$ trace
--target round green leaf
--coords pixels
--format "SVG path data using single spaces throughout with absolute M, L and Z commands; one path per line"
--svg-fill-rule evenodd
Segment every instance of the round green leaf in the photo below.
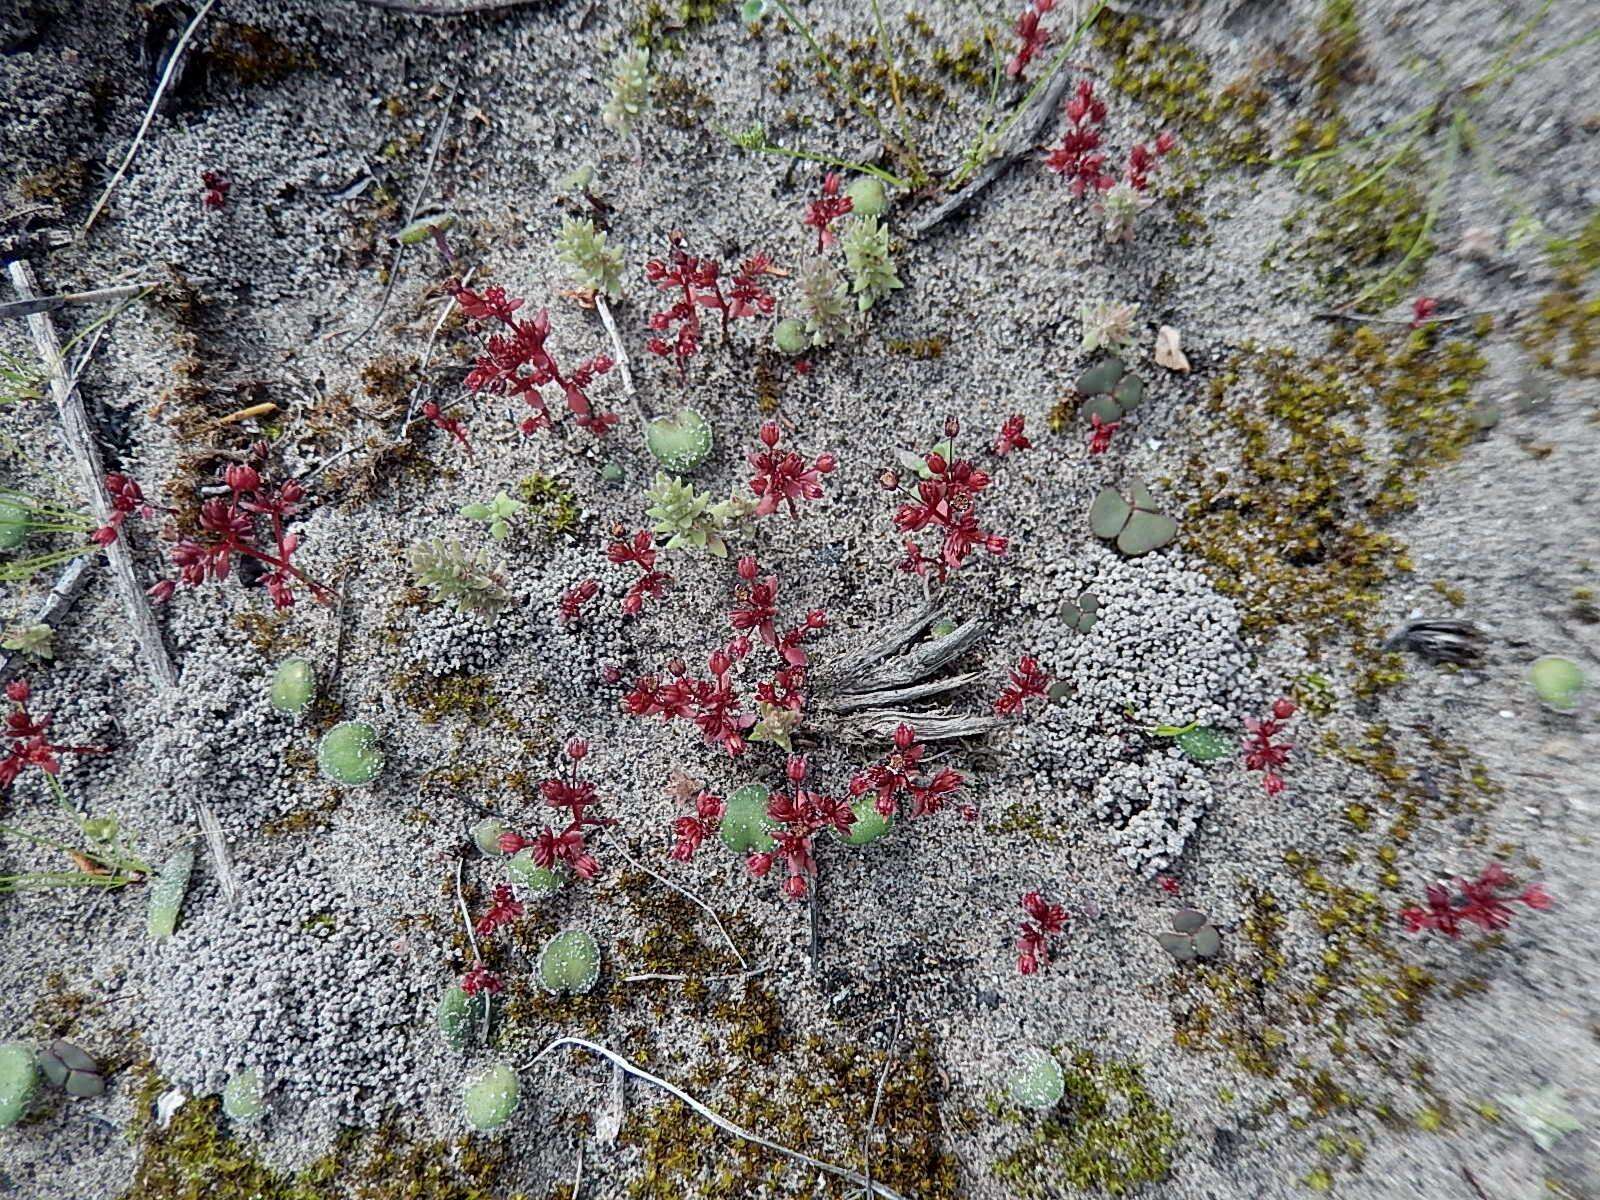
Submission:
M 563 887 L 566 881 L 565 872 L 539 866 L 534 859 L 532 848 L 524 848 L 516 853 L 507 863 L 507 874 L 525 890 L 526 898 L 532 900 L 543 900 L 553 895 Z
M 1119 421 L 1122 415 L 1122 409 L 1111 395 L 1099 394 L 1088 399 L 1082 404 L 1081 409 L 1084 420 L 1092 422 L 1092 418 L 1098 417 L 1102 423 L 1110 424 Z
M 234 1121 L 249 1122 L 259 1118 L 265 1110 L 264 1084 L 258 1069 L 251 1067 L 236 1073 L 225 1084 L 222 1095 L 222 1107 L 225 1114 Z
M 309 661 L 298 657 L 286 659 L 280 663 L 274 673 L 269 696 L 270 705 L 277 711 L 293 715 L 302 714 L 314 699 L 316 688 L 315 672 Z
M 758 784 L 749 784 L 739 789 L 727 798 L 720 826 L 720 836 L 728 847 L 738 853 L 771 851 L 775 844 L 769 832 L 778 826 L 767 814 L 769 796 L 766 788 Z
M 464 1105 L 468 1119 L 475 1129 L 486 1132 L 497 1128 L 508 1120 L 517 1107 L 520 1096 L 520 1084 L 515 1070 L 507 1064 L 499 1063 L 490 1068 L 466 1088 L 464 1095 Z
M 876 797 L 869 793 L 857 799 L 852 805 L 854 819 L 849 833 L 838 835 L 841 841 L 850 846 L 861 847 L 871 844 L 890 830 L 894 823 L 894 817 L 886 817 L 879 813 L 876 807 Z
M 1082 396 L 1095 396 L 1109 394 L 1123 376 L 1125 368 L 1121 360 L 1113 356 L 1102 359 L 1082 373 L 1076 382 L 1076 391 Z
M 599 978 L 600 950 L 594 938 L 584 930 L 565 930 L 550 940 L 541 952 L 538 962 L 538 973 L 541 984 L 548 991 L 555 994 L 583 994 L 588 992 Z
M 37 1089 L 38 1073 L 35 1053 L 31 1047 L 21 1042 L 0 1045 L 0 1130 L 16 1124 L 26 1112 Z
M 1123 554 L 1133 557 L 1147 553 L 1168 544 L 1177 534 L 1177 524 L 1172 518 L 1160 513 L 1138 510 L 1133 512 L 1126 526 L 1117 538 L 1117 547 Z
M 1220 950 L 1220 933 L 1212 926 L 1207 923 L 1194 932 L 1193 939 L 1193 945 L 1194 951 L 1199 957 L 1208 959 L 1214 957 Z
M 350 786 L 364 785 L 375 779 L 383 767 L 384 758 L 377 744 L 377 733 L 373 726 L 365 722 L 349 721 L 334 725 L 320 740 L 318 762 L 324 776 L 335 782 Z
M 1014 1100 L 1022 1106 L 1038 1110 L 1053 1108 L 1061 1099 L 1065 1090 L 1064 1074 L 1058 1061 L 1044 1049 L 1030 1048 L 1021 1053 L 1008 1077 L 1009 1092 Z
M 1092 532 L 1098 537 L 1106 539 L 1116 538 L 1124 529 L 1132 513 L 1132 506 L 1114 489 L 1106 488 L 1098 493 L 1091 505 L 1089 517 Z
M 1534 662 L 1529 671 L 1529 679 L 1542 703 L 1560 711 L 1570 711 L 1576 707 L 1579 695 L 1587 684 L 1584 674 L 1574 661 L 1558 656 L 1544 656 Z
M 700 413 L 693 409 L 683 408 L 670 415 L 657 417 L 651 420 L 646 427 L 646 444 L 649 451 L 662 465 L 675 474 L 687 474 L 699 467 L 711 453 L 713 446 L 713 437 L 710 425 Z
M 1143 400 L 1145 393 L 1145 382 L 1136 375 L 1126 374 L 1118 381 L 1112 393 L 1113 398 L 1124 413 L 1138 406 Z

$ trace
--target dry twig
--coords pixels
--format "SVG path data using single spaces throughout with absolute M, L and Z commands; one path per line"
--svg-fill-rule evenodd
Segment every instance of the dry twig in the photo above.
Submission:
M 124 158 L 90 213 L 82 229 L 85 234 L 89 232 L 108 202 L 113 191 L 131 164 L 156 115 L 166 90 L 171 83 L 184 59 L 186 46 L 218 0 L 206 0 L 182 32 L 174 47 L 149 103 L 138 131 Z
M 356 3 L 408 15 L 438 18 L 447 18 L 501 11 L 533 3 L 535 0 L 468 0 L 462 4 L 435 3 L 424 0 L 355 0 Z
M 563 1047 L 572 1046 L 600 1056 L 633 1077 L 670 1095 L 725 1133 L 760 1146 L 791 1160 L 865 1188 L 883 1200 L 905 1200 L 899 1194 L 884 1184 L 869 1180 L 863 1175 L 853 1170 L 778 1144 L 725 1118 L 677 1086 L 646 1071 L 618 1053 L 604 1046 L 578 1037 L 564 1036 L 553 1041 L 524 1065 L 523 1069 L 531 1068 L 552 1052 Z
M 27 318 L 29 329 L 50 381 L 67 447 L 79 470 L 96 521 L 108 524 L 113 510 L 104 484 L 104 466 L 82 397 L 68 373 L 54 325 L 47 313 L 34 313 Z M 148 667 L 160 686 L 170 688 L 176 684 L 176 673 L 143 589 L 139 586 L 125 537 L 120 536 L 104 549 L 125 611 Z M 33 299 L 40 294 L 36 277 L 27 262 L 12 262 L 8 269 L 12 285 L 22 299 Z
M 640 862 L 631 856 L 619 838 L 608 830 L 604 833 L 607 841 L 629 864 L 642 871 L 689 900 L 709 915 L 738 961 L 742 970 L 749 972 L 749 964 L 727 930 L 719 915 L 705 902 L 691 892 Z

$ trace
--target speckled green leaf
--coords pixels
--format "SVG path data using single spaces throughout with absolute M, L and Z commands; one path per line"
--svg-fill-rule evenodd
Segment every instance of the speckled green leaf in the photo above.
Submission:
M 775 844 L 769 832 L 777 826 L 767 814 L 769 797 L 767 789 L 758 784 L 749 784 L 739 789 L 727 798 L 720 826 L 720 837 L 729 848 L 739 853 L 771 851 Z
M 253 1067 L 248 1067 L 232 1075 L 225 1085 L 222 1094 L 222 1107 L 225 1114 L 235 1122 L 250 1122 L 256 1120 L 264 1113 L 266 1108 L 264 1083 L 259 1071 Z
M 1117 539 L 1117 547 L 1123 554 L 1133 557 L 1147 553 L 1170 543 L 1177 533 L 1177 524 L 1172 518 L 1160 513 L 1135 510 Z
M 869 793 L 857 799 L 852 805 L 854 820 L 848 835 L 839 835 L 841 841 L 851 846 L 862 847 L 870 844 L 889 831 L 894 822 L 893 817 L 885 817 L 877 811 L 875 795 Z
M 573 929 L 560 932 L 546 944 L 538 959 L 538 973 L 540 981 L 545 990 L 555 994 L 583 994 L 592 989 L 598 978 L 601 955 L 595 939 L 584 930 Z
M 1038 1110 L 1053 1108 L 1061 1099 L 1065 1090 L 1065 1077 L 1059 1062 L 1044 1049 L 1030 1048 L 1020 1055 L 1008 1078 L 1008 1089 L 1013 1099 L 1022 1106 Z
M 534 860 L 532 848 L 526 848 L 517 852 L 507 863 L 507 875 L 524 890 L 523 898 L 530 900 L 543 900 L 553 895 L 563 887 L 566 881 L 565 872 L 539 866 Z
M 34 1050 L 23 1042 L 0 1045 L 0 1129 L 14 1125 L 26 1112 L 38 1087 L 38 1071 Z
M 520 1095 L 519 1079 L 514 1069 L 507 1064 L 499 1063 L 490 1068 L 467 1087 L 464 1094 L 464 1105 L 467 1117 L 475 1129 L 486 1132 L 497 1128 L 507 1121 L 518 1106 Z
M 1179 748 L 1193 761 L 1205 763 L 1228 757 L 1235 753 L 1234 741 L 1210 727 L 1198 727 L 1177 735 L 1175 741 Z
M 195 854 L 192 848 L 186 847 L 177 851 L 164 863 L 150 887 L 148 899 L 147 930 L 152 939 L 163 940 L 171 936 L 176 928 L 182 903 L 195 862 Z

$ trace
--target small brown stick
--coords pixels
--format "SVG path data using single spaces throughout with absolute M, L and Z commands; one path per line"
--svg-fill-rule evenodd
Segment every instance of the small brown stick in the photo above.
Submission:
M 1054 116 L 1073 78 L 1064 62 L 1050 84 L 1021 119 L 1010 148 L 998 154 L 965 186 L 931 210 L 911 223 L 911 234 L 917 237 L 924 235 L 964 209 L 1004 174 L 1020 159 L 1029 153 Z
M 272 402 L 262 402 L 231 413 L 218 419 L 217 425 L 225 425 L 235 423 L 259 417 L 276 414 L 279 410 L 278 406 Z
M 31 622 L 36 625 L 42 624 L 54 629 L 69 611 L 88 581 L 89 571 L 95 560 L 94 556 L 88 554 L 72 559 L 67 565 Z M 6 654 L 0 661 L 0 685 L 8 682 L 18 670 L 20 652 Z
M 535 2 L 535 0 L 474 0 L 458 5 L 443 3 L 430 3 L 425 0 L 355 0 L 356 3 L 408 15 L 441 18 L 455 17 L 506 10 Z
M 1483 316 L 1503 315 L 1514 310 L 1507 309 L 1470 310 L 1463 313 L 1431 315 L 1420 321 L 1413 318 L 1389 318 L 1339 310 L 1316 310 L 1312 315 L 1318 319 L 1345 320 L 1373 324 L 1408 326 L 1418 328 L 1430 324 L 1443 324 Z
M 772 1141 L 725 1118 L 677 1086 L 644 1070 L 620 1054 L 606 1047 L 579 1037 L 563 1036 L 553 1041 L 524 1065 L 523 1069 L 531 1068 L 552 1052 L 566 1046 L 577 1047 L 604 1058 L 631 1076 L 670 1095 L 725 1133 L 762 1147 L 789 1159 L 857 1185 L 870 1188 L 870 1193 L 886 1200 L 905 1200 L 898 1193 L 881 1183 L 868 1181 L 866 1177 L 852 1169 L 822 1160 Z
M 43 296 L 28 300 L 20 300 L 0 304 L 0 319 L 22 317 L 36 313 L 51 312 L 72 304 L 92 303 L 135 296 L 148 289 L 158 287 L 158 282 L 116 286 L 81 292 Z
M 605 834 L 608 843 L 631 865 L 647 874 L 692 902 L 709 915 L 739 962 L 741 969 L 747 972 L 750 970 L 749 964 L 732 938 L 718 914 L 707 904 L 691 892 L 633 858 L 617 836 L 607 830 Z
M 432 178 L 449 120 L 457 88 L 453 83 L 444 101 L 443 110 L 432 139 L 422 178 L 411 200 L 403 227 L 413 223 Z M 400 266 L 408 246 L 402 241 L 396 247 L 384 292 L 377 310 L 367 325 L 345 343 L 344 348 L 349 349 L 361 341 L 376 327 L 387 307 L 396 283 Z
M 82 396 L 69 376 L 54 325 L 47 313 L 35 313 L 27 318 L 29 329 L 49 378 L 67 448 L 79 468 L 95 519 L 102 525 L 109 523 L 113 510 L 104 482 L 104 468 Z M 148 666 L 160 687 L 169 688 L 176 684 L 177 676 L 144 591 L 139 585 L 125 536 L 120 536 L 104 549 L 127 616 Z M 27 300 L 39 295 L 37 279 L 28 264 L 18 260 L 8 265 L 11 282 L 20 297 Z
M 122 162 L 107 185 L 88 217 L 83 227 L 83 233 L 88 234 L 108 202 L 113 191 L 128 169 L 152 123 L 165 93 L 183 60 L 188 43 L 218 0 L 206 0 L 183 31 L 173 48 L 155 91 L 150 100 L 139 129 Z
M 863 1166 L 866 1183 L 866 1195 L 870 1198 L 872 1190 L 871 1140 L 877 1121 L 888 1073 L 893 1060 L 902 1024 L 902 1014 L 897 1007 L 890 1041 L 876 1085 L 868 1122 L 863 1134 L 862 1145 Z
M 403 439 L 414 420 L 418 407 L 418 400 L 428 386 L 427 373 L 438 337 L 444 324 L 458 303 L 454 294 L 448 297 L 435 322 L 425 343 L 424 352 L 418 371 L 418 381 L 409 398 L 406 416 L 396 440 Z M 478 269 L 473 266 L 461 280 L 461 286 L 465 289 Z

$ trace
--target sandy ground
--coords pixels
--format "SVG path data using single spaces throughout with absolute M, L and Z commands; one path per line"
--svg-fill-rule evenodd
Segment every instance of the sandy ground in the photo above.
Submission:
M 1551 236 L 1574 234 L 1600 203 L 1595 42 L 1540 60 L 1588 31 L 1582 4 L 1360 5 L 1363 55 L 1340 99 L 1353 130 L 1375 129 L 1482 75 L 1538 12 L 1521 70 L 1476 111 L 1499 173 L 1462 166 L 1439 191 L 1432 256 L 1417 288 L 1455 311 L 1500 314 L 1471 394 L 1502 415 L 1387 525 L 1413 564 L 1369 601 L 1377 629 L 1423 615 L 1471 619 L 1485 634 L 1482 661 L 1458 671 L 1407 654 L 1402 681 L 1366 698 L 1343 651 L 1312 658 L 1303 628 L 1247 629 L 1240 602 L 1192 544 L 1126 561 L 1090 534 L 1087 507 L 1098 488 L 1143 477 L 1176 515 L 1193 503 L 1189 462 L 1235 463 L 1243 435 L 1204 411 L 1210 385 L 1247 346 L 1319 354 L 1329 339 L 1314 262 L 1285 253 L 1284 219 L 1308 202 L 1288 171 L 1217 166 L 1193 138 L 1169 170 L 1195 186 L 1146 213 L 1134 245 L 1107 247 L 1084 203 L 1030 158 L 946 227 L 905 237 L 924 196 L 890 210 L 904 287 L 802 373 L 767 346 L 767 322 L 740 322 L 678 377 L 644 349 L 654 298 L 642 270 L 675 230 L 728 263 L 760 250 L 791 270 L 815 249 L 799 213 L 822 186 L 816 167 L 737 150 L 718 131 L 765 120 L 775 141 L 853 157 L 874 133 L 815 84 L 804 41 L 770 17 L 755 34 L 725 5 L 656 56 L 658 111 L 622 140 L 600 122 L 614 60 L 639 16 L 630 5 L 534 4 L 494 17 L 429 21 L 345 3 L 236 0 L 211 17 L 210 61 L 157 120 L 92 234 L 32 260 L 51 291 L 179 273 L 199 298 L 167 290 L 116 319 L 82 379 L 109 461 L 176 507 L 194 455 L 207 475 L 259 435 L 273 438 L 272 470 L 310 479 L 298 563 L 349 598 L 276 616 L 261 588 L 208 584 L 160 610 L 181 686 L 154 687 L 103 570 L 57 632 L 55 660 L 28 675 L 58 734 L 111 752 L 67 761 L 61 781 L 86 813 L 113 812 L 152 861 L 195 839 L 197 801 L 220 820 L 241 885 L 231 901 L 204 853 L 171 941 L 147 940 L 141 890 L 12 894 L 0 902 L 0 1039 L 68 1035 L 114 1069 L 105 1098 L 48 1104 L 0 1137 L 0 1194 L 43 1198 L 139 1195 L 129 1137 L 145 1068 L 196 1098 L 252 1065 L 268 1079 L 268 1116 L 236 1133 L 266 1162 L 297 1169 L 331 1150 L 342 1128 L 395 1120 L 412 1138 L 463 1138 L 462 1082 L 494 1060 L 520 1063 L 562 1032 L 594 1037 L 731 1112 L 741 1078 L 797 1106 L 807 1038 L 871 1051 L 928 1049 L 940 1083 L 915 1099 L 950 1159 L 959 1196 L 1076 1195 L 1059 1165 L 1007 1183 L 993 1170 L 1041 1121 L 1000 1101 L 1004 1069 L 1028 1045 L 1134 1063 L 1177 1136 L 1153 1197 L 1289 1197 L 1326 1183 L 1341 1197 L 1600 1196 L 1594 892 L 1594 692 L 1573 716 L 1541 709 L 1525 672 L 1544 653 L 1600 670 L 1600 635 L 1579 600 L 1596 575 L 1595 382 L 1538 368 L 1519 338 L 1554 277 L 1538 240 L 1509 250 L 1507 228 L 1526 205 Z M 1072 696 L 940 754 L 969 779 L 961 803 L 856 852 L 822 840 L 821 964 L 809 963 L 807 911 L 713 844 L 688 865 L 668 861 L 675 769 L 723 793 L 783 771 L 771 746 L 730 761 L 688 729 L 622 713 L 624 683 L 681 655 L 693 672 L 726 640 L 732 565 L 674 550 L 670 592 L 636 619 L 618 611 L 632 573 L 603 559 L 613 526 L 638 527 L 653 470 L 612 374 L 596 387 L 625 417 L 603 446 L 573 429 L 520 438 L 520 406 L 490 396 L 463 400 L 474 456 L 424 427 L 401 458 L 367 464 L 401 425 L 415 386 L 454 403 L 478 338 L 452 320 L 418 373 L 450 271 L 427 246 L 407 249 L 385 306 L 392 235 L 410 205 L 456 213 L 459 264 L 550 310 L 551 342 L 565 363 L 609 348 L 554 251 L 560 179 L 591 165 L 627 270 L 618 316 L 646 412 L 693 404 L 716 428 L 717 448 L 694 482 L 718 496 L 744 488 L 763 395 L 803 452 L 838 456 L 821 502 L 758 523 L 742 544 L 780 577 L 785 618 L 825 607 L 830 628 L 809 645 L 819 670 L 924 597 L 906 574 L 879 472 L 959 416 L 967 450 L 995 475 L 982 516 L 1012 543 L 1003 560 L 981 554 L 940 593 L 945 611 L 989 626 L 950 708 L 984 715 L 1019 654 L 1034 653 Z M 504 868 L 470 848 L 468 830 L 489 812 L 530 833 L 543 821 L 526 785 L 549 774 L 574 735 L 626 850 L 722 913 L 759 980 L 710 982 L 711 1011 L 674 984 L 624 979 L 651 969 L 640 939 L 665 927 L 691 975 L 734 969 L 715 927 L 597 837 L 598 879 L 530 907 L 504 972 L 525 982 L 544 938 L 578 925 L 603 947 L 602 984 L 587 999 L 523 1004 L 486 1049 L 449 1050 L 431 1010 L 466 965 L 453 879 L 480 910 Z M 43 225 L 76 231 L 133 136 L 149 95 L 142 9 L 39 3 L 0 16 L 0 180 L 8 208 L 54 204 Z M 1282 71 L 1261 129 L 1277 136 L 1305 109 L 1320 7 L 1245 3 L 1174 12 L 1160 29 L 1209 61 L 1215 81 Z M 571 1062 L 525 1069 L 520 1110 L 500 1132 L 471 1139 L 511 1151 L 491 1194 L 544 1195 L 573 1176 L 573 1118 L 607 1113 L 607 1072 Z M 1105 456 L 1089 456 L 1081 417 L 1052 432 L 1046 415 L 1081 369 L 1081 305 L 1108 297 L 1139 303 L 1140 370 L 1151 392 Z M 956 4 L 886 15 L 907 63 L 946 86 L 949 102 L 914 123 L 933 175 L 948 177 L 982 121 L 987 91 L 936 73 L 930 55 L 990 28 L 1009 47 L 1011 11 Z M 1486 945 L 1406 936 L 1395 913 L 1430 883 L 1498 859 L 1557 898 Z M 1200 769 L 1143 729 L 1199 719 L 1233 734 L 1311 672 L 1331 702 L 1296 716 L 1286 792 L 1273 797 L 1234 758 Z M 416 591 L 405 549 L 436 535 L 482 543 L 499 563 L 513 604 L 493 622 L 472 620 Z M 586 1142 L 584 1195 L 717 1195 L 710 1167 L 658 1182 L 641 1140 L 657 1099 L 635 1084 L 620 1144 Z M 1381 958 L 1356 944 L 1321 1010 L 1294 1006 L 1334 946 L 1289 851 L 1315 860 L 1337 885 L 1375 894 Z M 0 412 L 11 485 L 70 498 L 77 483 L 47 402 Z M 554 535 L 526 516 L 500 544 L 458 511 L 538 472 L 572 489 L 577 525 Z M 1210 986 L 1259 979 L 1266 964 L 1249 936 L 1261 892 L 1276 898 L 1281 979 L 1228 1008 L 1192 1047 L 1173 1038 Z M 378 727 L 387 763 L 373 786 L 339 789 L 315 775 L 316 736 L 341 716 Z M 1480 765 L 1493 787 L 1430 803 L 1402 843 L 1389 837 L 1405 789 L 1346 752 L 1380 725 L 1408 784 L 1450 787 Z M 1027 978 L 1014 968 L 1018 895 L 1036 888 L 1075 912 L 1047 970 Z M 807 734 L 814 776 L 835 791 L 884 748 L 819 712 Z M 1177 970 L 1153 940 L 1179 902 L 1205 909 L 1224 936 L 1220 965 Z M 272 668 L 292 652 L 318 664 L 325 701 L 299 721 L 267 705 Z M 1541 1150 L 1503 1102 L 1549 1084 L 1584 1128 Z M 869 1084 L 795 1148 L 856 1168 Z M 1372 979 L 1410 967 L 1434 981 L 1416 1022 L 1371 1016 Z M 1163 116 L 1102 81 L 1113 153 L 1162 129 Z M 729 1032 L 770 994 L 787 1046 L 768 1058 L 735 1046 Z M 32 776 L 8 800 L 7 822 L 60 837 L 60 812 Z M 1270 1074 L 1242 1072 L 1221 1033 L 1235 1027 L 1283 1038 Z M 872 49 L 872 8 L 809 5 L 808 22 Z M 1163 816 L 1168 866 L 1114 816 L 1117 795 Z M 1195 370 L 1174 375 L 1149 359 L 1157 324 L 1179 327 Z M 557 598 L 586 577 L 602 592 L 577 630 L 556 623 Z M 1088 588 L 1105 607 L 1089 634 L 1067 631 L 1056 608 Z M 147 582 L 166 572 L 158 520 L 129 533 Z M 985 444 L 1019 411 L 1035 446 L 998 461 Z M 6 869 L 60 868 L 59 857 L 7 838 Z M 49 573 L 7 592 L 9 623 L 36 608 Z M 801 1170 L 772 1194 L 850 1194 Z M 283 413 L 268 426 L 214 420 L 266 400 Z M 1070 69 L 1110 79 L 1110 52 L 1085 46 Z M 202 208 L 202 171 L 231 181 L 223 209 Z M 21 322 L 5 322 L 0 348 L 28 360 Z M 1227 392 L 1243 413 L 1264 401 L 1247 379 Z M 1176 901 L 1150 880 L 1158 865 L 1180 882 Z M 950 1194 L 888 1176 L 902 1196 Z M 1398 887 L 1374 883 L 1385 845 Z

